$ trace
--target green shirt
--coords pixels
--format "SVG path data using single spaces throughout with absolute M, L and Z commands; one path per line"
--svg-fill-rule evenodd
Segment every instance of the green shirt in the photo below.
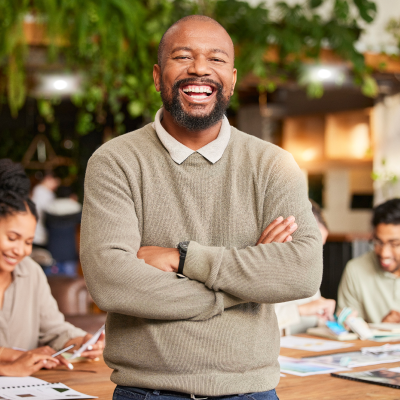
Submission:
M 322 249 L 321 238 L 308 198 L 305 178 L 291 155 L 278 147 L 232 128 L 229 142 L 221 158 L 213 164 L 196 151 L 179 164 L 175 163 L 150 124 L 143 128 L 116 138 L 103 145 L 91 158 L 86 172 L 81 241 L 81 259 L 88 288 L 98 306 L 107 312 L 105 360 L 113 370 L 111 380 L 120 385 L 169 390 L 208 396 L 267 391 L 276 387 L 279 381 L 279 331 L 273 304 L 313 296 L 319 287 L 322 273 Z M 162 272 L 136 257 L 140 246 L 174 247 L 185 239 L 190 241 L 183 273 L 187 278 L 179 279 L 175 273 Z M 265 227 L 278 217 L 294 215 L 299 227 L 293 235 L 293 242 L 255 245 Z
M 338 299 L 338 308 L 349 307 L 357 311 L 359 316 L 369 323 L 379 323 L 392 310 L 400 311 L 400 280 L 396 275 L 382 270 L 380 267 L 375 253 L 371 251 L 348 262 L 345 269 L 339 286 Z

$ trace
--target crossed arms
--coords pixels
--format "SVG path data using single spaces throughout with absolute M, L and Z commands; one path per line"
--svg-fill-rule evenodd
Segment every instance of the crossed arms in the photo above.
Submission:
M 309 204 L 303 176 L 293 161 L 283 160 L 284 164 L 276 166 L 276 172 L 269 188 L 269 201 L 264 202 L 264 214 L 269 215 L 271 206 L 278 215 L 288 215 L 288 208 L 280 204 L 293 204 L 297 226 L 292 219 L 276 220 L 269 224 L 255 245 L 243 249 L 206 246 L 191 240 L 185 263 L 184 272 L 186 279 L 178 279 L 175 272 L 180 261 L 177 249 L 152 246 L 141 247 L 140 223 L 136 212 L 132 187 L 135 183 L 128 180 L 129 174 L 123 170 L 123 160 L 97 153 L 91 159 L 87 169 L 85 183 L 85 198 L 83 214 L 81 240 L 81 257 L 83 269 L 90 293 L 99 307 L 105 311 L 149 319 L 170 320 L 206 320 L 222 313 L 226 309 L 246 302 L 273 303 L 288 301 L 312 296 L 319 288 L 322 272 L 322 248 L 320 235 Z M 288 182 L 292 188 L 291 193 L 284 185 Z

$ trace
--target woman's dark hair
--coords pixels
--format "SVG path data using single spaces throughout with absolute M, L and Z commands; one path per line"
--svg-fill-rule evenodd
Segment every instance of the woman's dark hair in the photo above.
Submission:
M 18 212 L 26 212 L 29 210 L 32 215 L 34 215 L 37 221 L 38 217 L 35 205 L 29 197 L 30 182 L 23 168 L 20 164 L 12 162 L 10 159 L 0 159 L 0 219 Z
M 379 224 L 384 223 L 382 224 L 387 224 L 400 225 L 400 198 L 396 198 L 387 201 L 381 204 L 374 208 L 373 213 L 372 224 L 374 228 Z
M 312 205 L 312 211 L 314 216 L 318 223 L 325 227 L 325 228 L 327 231 L 329 230 L 327 224 L 327 223 L 322 214 L 321 208 L 320 207 L 314 200 L 310 199 L 309 199 Z

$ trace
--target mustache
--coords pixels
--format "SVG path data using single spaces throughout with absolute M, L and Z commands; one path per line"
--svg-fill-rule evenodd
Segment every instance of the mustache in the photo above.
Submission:
M 176 81 L 173 85 L 172 90 L 174 91 L 179 89 L 181 86 L 189 84 L 208 84 L 216 88 L 218 92 L 222 92 L 223 88 L 223 87 L 220 83 L 216 82 L 211 79 L 207 78 L 186 78 Z

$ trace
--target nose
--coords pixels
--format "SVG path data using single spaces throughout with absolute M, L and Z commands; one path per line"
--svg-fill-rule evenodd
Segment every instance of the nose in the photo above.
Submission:
M 206 57 L 202 56 L 197 56 L 199 57 L 194 58 L 187 71 L 189 75 L 204 76 L 210 75 L 212 71 L 209 67 Z
M 21 257 L 26 255 L 25 246 L 25 244 L 21 241 L 17 241 L 14 248 L 13 247 L 13 252 L 16 256 Z
M 393 252 L 392 251 L 392 246 L 391 248 L 390 243 L 386 243 L 384 244 L 383 244 L 381 249 L 380 252 L 380 256 L 384 258 L 387 257 L 391 257 Z

